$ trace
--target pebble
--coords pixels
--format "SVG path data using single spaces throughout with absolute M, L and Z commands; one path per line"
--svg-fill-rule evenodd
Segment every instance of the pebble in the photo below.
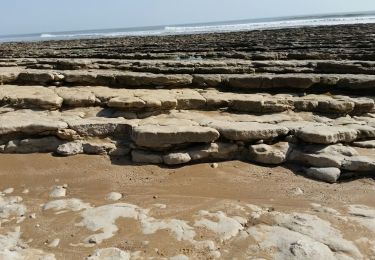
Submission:
M 10 194 L 14 192 L 14 188 L 8 188 L 4 190 L 3 193 L 8 194 Z
M 106 195 L 105 199 L 108 201 L 117 201 L 121 199 L 123 197 L 121 193 L 115 192 L 110 192 L 110 193 Z
M 29 218 L 34 219 L 36 219 L 36 215 L 37 214 L 33 213 L 29 215 Z
M 29 189 L 25 189 L 21 192 L 24 194 L 28 194 L 29 193 Z
M 219 167 L 218 163 L 213 163 L 210 165 L 212 166 L 210 167 L 215 169 Z
M 300 195 L 304 194 L 304 192 L 301 188 L 297 187 L 297 188 L 292 189 L 292 193 L 295 195 Z
M 48 244 L 48 247 L 54 248 L 58 246 L 60 242 L 60 239 L 57 238 L 55 239 L 51 242 Z

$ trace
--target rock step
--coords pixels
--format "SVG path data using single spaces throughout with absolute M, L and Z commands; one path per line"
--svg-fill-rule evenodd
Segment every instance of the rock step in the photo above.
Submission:
M 122 117 L 99 117 L 98 114 L 106 114 L 99 108 L 87 108 L 62 111 L 0 110 L 0 153 L 25 153 L 50 152 L 65 156 L 79 154 L 107 154 L 111 156 L 121 156 L 130 155 L 134 162 L 177 165 L 193 162 L 240 159 L 268 165 L 276 165 L 286 163 L 318 168 L 305 170 L 308 176 L 330 182 L 337 181 L 341 172 L 350 173 L 362 173 L 375 172 L 375 153 L 373 149 L 351 147 L 367 141 L 375 140 L 375 115 L 357 117 L 340 117 L 332 119 L 305 112 L 299 113 L 291 112 L 256 116 L 214 112 L 187 111 L 181 110 L 142 119 L 126 119 Z M 336 168 L 337 170 L 324 168 Z
M 0 59 L 0 67 L 24 67 L 28 69 L 55 70 L 94 70 L 98 69 L 105 70 L 113 70 L 139 72 L 149 72 L 159 74 L 236 74 L 259 73 L 312 73 L 335 74 L 364 74 L 375 75 L 375 61 L 344 60 L 340 61 L 334 60 L 290 60 L 262 61 L 238 59 L 202 60 L 146 60 L 86 59 Z
M 77 139 L 90 137 L 107 138 L 132 141 L 137 146 L 160 150 L 168 149 L 191 143 L 209 143 L 219 139 L 247 144 L 260 141 L 271 142 L 281 139 L 296 140 L 296 142 L 322 144 L 350 143 L 375 139 L 375 120 L 373 114 L 359 117 L 338 117 L 334 119 L 316 115 L 310 112 L 290 112 L 262 115 L 235 114 L 220 112 L 173 110 L 166 114 L 161 114 L 144 118 L 126 119 L 105 109 L 97 108 L 88 108 L 59 111 L 5 110 L 0 111 L 0 143 L 4 144 L 16 137 L 27 137 L 53 135 L 63 139 Z
M 209 87 L 222 88 L 228 88 L 251 91 L 255 91 L 292 89 L 300 91 L 310 91 L 316 89 L 323 88 L 330 91 L 365 90 L 372 91 L 375 81 L 375 75 L 347 74 L 320 74 L 298 73 L 272 74 L 273 73 L 231 74 L 162 74 L 135 72 L 127 72 L 104 70 L 75 70 L 65 71 L 51 70 L 29 69 L 21 70 L 17 68 L 13 72 L 11 68 L 0 68 L 0 76 L 1 84 L 16 84 L 57 85 L 77 85 L 108 86 L 122 88 L 144 88 L 149 87 L 180 88 L 189 86 L 205 88 Z
M 352 114 L 359 115 L 371 112 L 374 108 L 374 100 L 370 98 L 339 95 L 321 95 L 279 94 L 274 95 L 265 93 L 247 94 L 224 92 L 212 89 L 173 89 L 169 90 L 135 89 L 112 89 L 108 87 L 54 87 L 32 86 L 2 85 L 0 89 L 0 105 L 18 108 L 36 108 L 52 110 L 63 108 L 86 107 L 99 106 L 112 108 L 119 111 L 130 112 L 168 111 L 175 109 L 198 109 L 207 110 L 228 109 L 235 112 L 258 113 L 272 113 L 286 111 L 300 111 L 315 112 L 323 114 L 342 115 Z

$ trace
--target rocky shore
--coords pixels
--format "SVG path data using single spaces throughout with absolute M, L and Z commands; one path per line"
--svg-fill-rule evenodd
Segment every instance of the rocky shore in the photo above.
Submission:
M 136 37 L 0 44 L 0 208 L 0 259 L 117 259 L 294 259 L 375 259 L 375 187 L 374 183 L 375 161 L 375 25 L 359 25 L 161 37 Z
M 107 154 L 111 156 L 130 156 L 134 163 L 177 165 L 199 162 L 211 162 L 236 159 L 268 165 L 293 164 L 300 166 L 307 176 L 334 183 L 341 178 L 370 174 L 375 171 L 375 122 L 373 90 L 375 80 L 374 41 L 372 35 L 374 25 L 307 28 L 270 31 L 162 37 L 131 37 L 127 38 L 2 44 L 0 66 L 0 153 L 52 153 L 65 156 L 79 154 Z

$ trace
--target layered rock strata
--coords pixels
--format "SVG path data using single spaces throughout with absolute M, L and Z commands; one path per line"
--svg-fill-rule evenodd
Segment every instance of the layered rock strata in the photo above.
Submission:
M 25 153 L 50 152 L 58 155 L 95 154 L 128 157 L 135 163 L 178 165 L 197 162 L 239 159 L 266 165 L 286 164 L 299 167 L 298 171 L 309 177 L 328 182 L 335 182 L 346 176 L 373 174 L 375 167 L 375 115 L 374 110 L 375 60 L 370 50 L 375 47 L 375 42 L 365 35 L 374 25 L 360 25 L 358 30 L 351 26 L 311 28 L 226 34 L 110 39 L 32 43 L 12 43 L 0 45 L 0 106 L 0 153 Z M 328 43 L 333 38 L 347 40 L 337 42 L 336 47 Z M 236 46 L 227 40 L 232 37 L 241 43 Z M 331 36 L 332 28 L 339 31 L 336 36 Z M 287 39 L 295 42 L 287 48 Z M 98 51 L 98 42 L 105 46 Z M 257 40 L 251 39 L 255 35 L 262 36 Z M 64 46 L 53 51 L 58 46 Z

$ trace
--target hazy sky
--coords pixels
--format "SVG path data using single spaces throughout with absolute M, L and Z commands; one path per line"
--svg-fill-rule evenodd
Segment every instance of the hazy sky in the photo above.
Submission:
M 375 0 L 0 0 L 0 35 L 8 34 L 35 33 L 76 30 L 114 28 L 188 23 L 258 18 L 293 15 L 359 11 L 375 11 Z

